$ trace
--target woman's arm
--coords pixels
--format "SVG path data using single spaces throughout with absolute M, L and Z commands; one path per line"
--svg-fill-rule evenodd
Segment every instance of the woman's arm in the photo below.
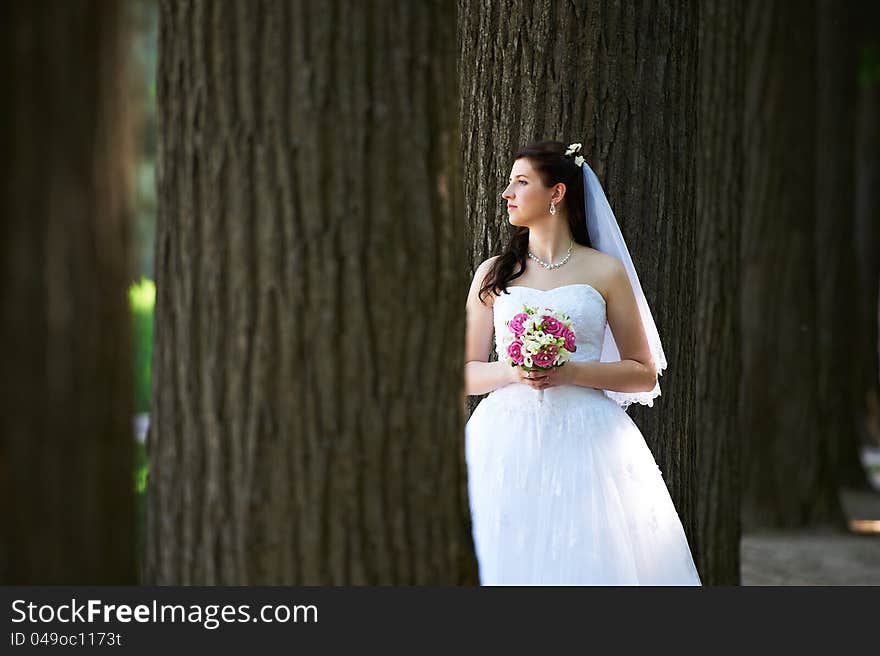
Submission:
M 494 362 L 476 361 L 467 361 L 465 365 L 465 396 L 487 394 L 496 389 L 518 381 L 513 375 L 515 371 L 509 364 L 499 361 Z
M 481 264 L 476 271 L 468 295 L 466 307 L 467 318 L 466 325 L 465 370 L 465 395 L 482 395 L 514 382 L 515 369 L 502 361 L 488 362 L 494 333 L 492 301 L 495 299 L 490 295 L 485 301 L 489 304 L 484 304 L 479 298 L 479 290 L 489 269 L 496 258 L 492 257 Z
M 556 372 L 555 384 L 571 384 L 599 389 L 623 392 L 639 392 L 652 390 L 656 383 L 656 373 L 654 368 L 636 360 L 627 359 L 616 362 L 569 362 Z M 566 374 L 561 376 L 562 370 L 572 367 Z
M 613 391 L 628 392 L 651 391 L 657 382 L 657 373 L 644 330 L 633 290 L 623 265 L 618 259 L 608 256 L 609 268 L 606 287 L 606 308 L 607 320 L 617 345 L 621 360 L 617 362 L 569 362 L 551 374 L 551 385 L 571 384 Z

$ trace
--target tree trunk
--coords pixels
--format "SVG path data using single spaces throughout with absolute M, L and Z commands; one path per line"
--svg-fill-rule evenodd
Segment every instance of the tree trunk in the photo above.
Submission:
M 820 341 L 816 323 L 818 269 L 827 265 L 816 261 L 814 238 L 817 223 L 815 162 L 816 152 L 816 2 L 750 1 L 746 11 L 746 86 L 744 134 L 746 153 L 741 245 L 743 262 L 741 303 L 743 339 L 743 371 L 741 395 L 743 422 L 744 529 L 765 526 L 793 526 L 841 520 L 835 477 L 825 461 L 829 436 L 823 434 L 821 416 L 832 401 L 820 395 Z
M 423 3 L 241 2 L 162 2 L 160 16 L 157 290 L 153 417 L 148 443 L 151 468 L 147 495 L 147 578 L 151 583 L 328 585 L 477 583 L 477 571 L 462 488 L 464 472 L 462 392 L 465 276 L 457 114 L 455 106 L 455 7 L 441 0 Z
M 862 443 L 880 449 L 880 340 L 878 334 L 880 319 L 880 66 L 876 60 L 880 49 L 880 8 L 877 4 L 866 3 L 859 7 L 857 41 L 860 57 L 856 113 L 855 224 L 854 247 L 857 265 L 856 305 L 858 357 L 854 359 L 857 368 L 856 383 L 857 421 L 863 432 Z
M 740 581 L 740 530 L 739 449 L 741 430 L 738 406 L 740 370 L 739 265 L 739 239 L 743 174 L 742 114 L 744 85 L 743 50 L 744 9 L 740 0 L 727 0 L 700 5 L 699 88 L 697 211 L 695 292 L 696 330 L 695 430 L 697 453 L 697 535 L 702 583 L 710 585 L 738 585 Z
M 819 430 L 822 438 L 817 458 L 828 470 L 821 475 L 852 487 L 866 487 L 864 473 L 859 462 L 859 446 L 855 412 L 859 358 L 853 356 L 852 328 L 857 324 L 857 279 L 856 262 L 853 256 L 854 214 L 854 166 L 856 86 L 855 72 L 858 64 L 858 49 L 854 38 L 853 1 L 817 0 L 816 8 L 817 64 L 817 109 L 815 166 L 816 174 L 814 260 L 817 264 L 815 305 L 817 332 L 818 392 L 821 406 Z
M 512 151 L 537 137 L 583 142 L 588 162 L 602 182 L 632 256 L 656 321 L 670 365 L 661 378 L 662 395 L 652 409 L 640 407 L 631 410 L 657 460 L 690 539 L 695 546 L 696 462 L 694 388 L 696 371 L 694 301 L 696 214 L 695 159 L 689 155 L 696 150 L 698 7 L 695 1 L 637 9 L 622 0 L 598 4 L 540 2 L 474 3 L 459 0 L 461 104 L 467 226 L 471 273 L 483 259 L 499 252 L 508 235 L 508 224 L 500 195 L 510 169 Z
M 0 107 L 0 151 L 5 169 L 0 177 L 5 214 L 1 243 L 3 288 L 0 339 L 6 348 L 0 416 L 0 584 L 134 584 L 135 578 L 131 345 L 127 287 L 130 282 L 128 211 L 132 138 L 126 101 L 127 25 L 123 2 L 76 2 L 13 2 L 0 5 L 0 80 L 8 98 Z

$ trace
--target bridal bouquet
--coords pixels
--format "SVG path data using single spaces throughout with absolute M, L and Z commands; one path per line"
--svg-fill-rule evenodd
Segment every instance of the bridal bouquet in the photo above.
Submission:
M 512 366 L 520 366 L 527 370 L 545 370 L 561 366 L 570 359 L 572 353 L 576 351 L 575 338 L 571 319 L 568 315 L 546 308 L 542 310 L 524 305 L 523 311 L 513 316 L 506 324 L 510 332 L 503 340 L 502 357 Z

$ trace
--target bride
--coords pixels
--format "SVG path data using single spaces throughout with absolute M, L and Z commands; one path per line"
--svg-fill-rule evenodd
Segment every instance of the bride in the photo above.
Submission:
M 482 585 L 701 585 L 679 517 L 655 461 L 640 431 L 624 410 L 633 401 L 651 406 L 660 393 L 658 376 L 667 365 L 657 331 L 622 236 L 596 176 L 584 160 L 579 145 L 543 140 L 516 151 L 508 185 L 503 194 L 514 233 L 502 253 L 483 262 L 477 269 L 467 299 L 465 394 L 486 396 L 466 424 L 466 453 L 473 534 Z M 569 361 L 552 371 L 527 371 L 504 360 L 503 353 L 508 321 L 527 306 L 570 315 L 577 345 Z M 489 363 L 493 334 L 499 361 Z

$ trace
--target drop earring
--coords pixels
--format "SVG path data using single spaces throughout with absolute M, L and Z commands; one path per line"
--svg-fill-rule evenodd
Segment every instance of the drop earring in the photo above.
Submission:
M 551 202 L 549 211 L 551 215 L 555 215 L 556 213 L 555 203 Z

